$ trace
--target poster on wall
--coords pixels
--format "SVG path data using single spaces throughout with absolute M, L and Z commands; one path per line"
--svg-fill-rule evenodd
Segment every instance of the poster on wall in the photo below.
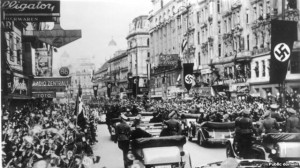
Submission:
M 8 89 L 9 89 L 11 94 L 24 95 L 28 95 L 28 80 L 20 77 L 14 76 L 13 75 L 12 81 L 8 81 Z
M 52 57 L 51 53 L 48 52 L 47 48 L 38 48 L 37 50 L 36 48 L 35 59 L 35 75 L 41 77 L 50 77 L 52 73 Z

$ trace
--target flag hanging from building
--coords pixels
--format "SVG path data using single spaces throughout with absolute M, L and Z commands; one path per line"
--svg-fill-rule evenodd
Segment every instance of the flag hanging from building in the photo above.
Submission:
M 193 69 L 194 63 L 184 63 L 183 66 L 183 72 L 184 84 L 186 88 L 189 91 L 190 90 L 195 79 L 193 73 Z
M 107 94 L 110 99 L 111 96 L 111 89 L 112 85 L 109 81 L 107 84 Z
M 82 91 L 81 85 L 79 84 L 77 96 L 76 100 L 75 107 L 74 115 L 77 115 L 79 111 L 79 105 L 81 101 Z
M 94 85 L 93 87 L 94 95 L 95 99 L 97 97 L 98 85 Z
M 285 80 L 287 72 L 287 68 L 290 57 L 292 53 L 293 45 L 294 41 L 297 40 L 297 22 L 291 21 L 276 20 L 272 20 L 271 23 L 271 50 L 270 71 L 270 83 L 277 83 L 275 84 L 281 83 Z

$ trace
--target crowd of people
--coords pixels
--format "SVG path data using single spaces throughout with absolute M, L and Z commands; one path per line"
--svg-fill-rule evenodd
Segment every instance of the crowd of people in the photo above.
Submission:
M 78 114 L 76 115 L 75 106 L 65 108 L 50 101 L 37 101 L 29 103 L 21 108 L 16 108 L 14 111 L 2 105 L 2 167 L 7 168 L 40 168 L 52 166 L 52 167 L 65 168 L 80 168 L 87 167 L 94 163 L 99 162 L 100 157 L 93 154 L 92 146 L 96 141 L 96 131 L 95 118 L 92 112 L 92 110 L 85 106 L 85 120 L 84 124 L 78 124 Z

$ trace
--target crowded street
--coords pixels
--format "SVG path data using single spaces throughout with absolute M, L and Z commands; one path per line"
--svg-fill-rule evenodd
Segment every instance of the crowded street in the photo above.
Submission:
M 299 0 L 94 0 L 0 0 L 1 32 L 1 114 L 1 167 L 6 168 L 254 168 L 300 168 L 300 5 Z

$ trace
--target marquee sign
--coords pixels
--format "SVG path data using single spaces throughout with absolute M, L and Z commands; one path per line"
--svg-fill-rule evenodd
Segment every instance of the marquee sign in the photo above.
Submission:
M 32 84 L 32 90 L 37 92 L 40 91 L 49 91 L 64 92 L 67 86 L 68 87 L 71 83 L 71 78 L 69 77 L 50 77 L 48 78 L 34 78 Z
M 1 6 L 1 8 L 4 12 L 2 19 L 2 20 L 11 21 L 22 21 L 33 22 L 50 21 L 54 21 L 55 16 L 56 17 L 60 17 L 60 0 L 3 0 Z
M 33 97 L 40 98 L 55 98 L 56 96 L 56 92 L 33 92 L 32 95 Z

